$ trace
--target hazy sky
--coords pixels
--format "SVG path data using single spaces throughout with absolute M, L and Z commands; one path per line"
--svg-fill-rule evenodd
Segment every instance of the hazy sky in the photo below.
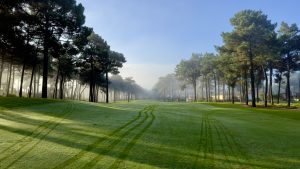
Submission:
M 192 52 L 215 52 L 214 46 L 223 44 L 220 36 L 221 32 L 231 31 L 229 20 L 236 12 L 246 9 L 262 10 L 274 23 L 284 21 L 300 25 L 299 0 L 200 0 L 100 0 L 76 0 L 84 5 L 86 18 L 86 25 L 94 28 L 94 31 L 105 39 L 111 47 L 111 49 L 122 53 L 126 56 L 127 62 L 121 70 L 121 75 L 124 77 L 132 76 L 140 85 L 150 90 L 159 77 L 173 72 L 176 65 L 183 59 L 189 58 Z

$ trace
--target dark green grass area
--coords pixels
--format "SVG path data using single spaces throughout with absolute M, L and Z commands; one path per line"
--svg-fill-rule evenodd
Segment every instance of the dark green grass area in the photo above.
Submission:
M 239 169 L 258 168 L 280 169 L 285 168 L 293 169 L 300 168 L 300 111 L 295 109 L 291 110 L 283 109 L 278 110 L 261 108 L 255 109 L 240 105 L 222 104 L 216 103 L 212 104 L 196 103 L 164 103 L 149 101 L 120 102 L 111 104 L 96 104 L 76 101 L 54 102 L 45 105 L 43 100 L 39 103 L 24 107 L 0 109 L 0 168 L 31 168 L 45 168 L 49 169 L 72 168 L 107 168 L 111 169 L 118 168 L 171 168 L 196 168 L 217 168 L 235 168 Z M 14 102 L 20 101 L 15 97 Z
M 295 106 L 291 108 L 287 108 L 286 106 L 280 105 L 270 106 L 266 108 L 262 105 L 258 105 L 258 107 L 254 108 L 250 106 L 247 106 L 243 104 L 238 103 L 234 104 L 228 103 L 201 103 L 203 104 L 210 105 L 216 107 L 227 109 L 232 109 L 230 108 L 239 109 L 243 111 L 247 111 L 246 110 L 251 112 L 262 113 L 279 116 L 283 118 L 288 118 L 298 120 L 300 120 L 300 110 L 299 108 Z
M 45 104 L 53 103 L 57 102 L 61 102 L 63 101 L 47 99 L 31 98 L 26 98 L 8 97 L 4 97 L 0 96 L 0 108 L 16 108 L 30 106 Z

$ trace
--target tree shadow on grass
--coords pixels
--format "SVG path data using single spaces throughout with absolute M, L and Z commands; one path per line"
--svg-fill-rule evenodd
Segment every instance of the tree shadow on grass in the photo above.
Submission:
M 13 159 L 9 165 L 13 165 L 14 162 L 20 160 L 34 149 L 39 148 L 39 144 L 45 141 L 58 144 L 64 147 L 77 149 L 78 152 L 82 152 L 93 153 L 100 156 L 108 156 L 120 161 L 126 160 L 141 164 L 146 164 L 152 166 L 163 168 L 216 168 L 211 163 L 207 163 L 204 161 L 213 161 L 229 165 L 241 166 L 245 166 L 245 168 L 284 168 L 283 161 L 277 161 L 273 164 L 261 161 L 243 160 L 221 158 L 227 155 L 218 150 L 214 152 L 215 157 L 213 158 L 208 156 L 200 155 L 197 153 L 203 154 L 204 149 L 197 152 L 193 149 L 188 150 L 171 145 L 164 144 L 156 142 L 147 143 L 135 142 L 133 146 L 137 148 L 141 148 L 144 151 L 142 155 L 132 147 L 129 152 L 123 152 L 130 143 L 131 144 L 130 140 L 135 137 L 142 127 L 132 130 L 131 135 L 126 135 L 129 139 L 122 138 L 116 135 L 111 135 L 115 137 L 108 137 L 109 133 L 115 129 L 109 128 L 94 126 L 83 119 L 88 119 L 93 117 L 68 116 L 64 117 L 58 116 L 66 110 L 63 110 L 53 116 L 58 117 L 58 121 L 54 121 L 46 124 L 40 127 L 36 124 L 44 124 L 46 121 L 29 118 L 25 116 L 17 117 L 17 115 L 5 119 L 14 122 L 37 126 L 35 130 L 29 131 L 26 129 L 4 125 L 0 125 L 0 129 L 23 136 L 28 139 L 29 137 L 32 142 L 24 143 L 20 145 L 16 144 L 11 144 L 12 150 L 8 147 L 1 149 L 0 162 L 14 156 Z M 96 133 L 91 134 L 79 129 L 74 130 L 74 126 L 83 124 L 89 125 L 92 130 L 99 131 L 105 131 L 106 134 L 100 135 Z M 27 108 L 29 109 L 41 114 L 50 115 L 53 110 L 38 112 L 43 107 L 37 107 L 38 108 Z M 69 155 L 61 154 L 61 163 L 74 157 L 74 155 Z M 88 108 L 89 110 L 97 112 L 100 108 L 96 105 Z M 89 141 L 84 143 L 79 140 L 70 139 L 71 135 L 74 138 L 84 138 Z M 102 144 L 101 140 L 105 140 L 108 142 L 108 146 L 98 146 Z M 65 119 L 73 120 L 69 123 L 61 123 Z M 55 105 L 53 103 L 53 108 L 60 109 L 59 104 Z M 75 107 L 77 113 L 81 111 L 77 104 Z M 119 144 L 125 145 L 126 147 L 118 148 L 115 148 Z M 199 162 L 193 164 L 194 158 L 199 158 Z M 59 161 L 53 161 L 53 167 L 59 163 Z M 62 133 L 66 133 L 69 137 L 62 137 Z M 26 150 L 22 150 L 22 145 L 26 145 Z M 180 159 L 183 157 L 188 157 L 188 160 Z M 87 148 L 91 145 L 96 142 L 92 148 Z M 123 118 L 123 123 L 127 123 L 127 120 Z M 127 127 L 122 133 L 128 131 Z M 128 121 L 133 116 L 128 116 Z M 11 155 L 5 156 L 6 152 Z M 47 156 L 43 158 L 47 161 Z M 15 147 L 20 146 L 19 149 Z M 13 155 L 9 153 L 14 152 Z M 141 124 L 145 125 L 146 123 Z
M 197 152 L 192 150 L 188 151 L 174 147 L 168 147 L 164 145 L 159 145 L 136 143 L 134 146 L 140 147 L 147 152 L 146 154 L 151 154 L 157 157 L 151 159 L 143 158 L 142 159 L 141 154 L 136 154 L 134 151 L 129 155 L 124 158 L 120 157 L 124 152 L 120 149 L 115 149 L 109 146 L 105 147 L 97 147 L 87 150 L 86 148 L 89 144 L 83 144 L 79 142 L 70 141 L 61 137 L 55 137 L 50 134 L 45 136 L 41 138 L 37 138 L 30 132 L 24 129 L 21 129 L 4 126 L 0 126 L 0 129 L 15 133 L 20 135 L 27 136 L 33 139 L 36 139 L 36 143 L 41 140 L 51 142 L 62 145 L 62 146 L 77 149 L 80 151 L 84 150 L 90 153 L 92 152 L 101 156 L 110 156 L 115 159 L 132 161 L 137 163 L 144 164 L 164 168 L 172 168 L 175 166 L 180 166 L 186 168 L 215 168 L 212 164 L 204 162 L 205 160 L 221 162 L 222 163 L 228 163 L 228 165 L 233 165 L 250 167 L 271 168 L 282 168 L 275 165 L 271 165 L 263 162 L 256 163 L 252 163 L 247 161 L 242 162 L 237 159 L 230 159 L 218 158 L 225 155 L 220 152 L 215 152 L 215 157 L 213 158 L 201 155 L 197 155 Z M 90 138 L 91 142 L 100 139 L 104 139 L 104 137 L 98 137 L 71 131 L 71 129 L 66 126 L 61 125 L 59 130 L 63 130 L 71 135 L 75 135 L 80 138 L 81 137 Z M 173 162 L 174 166 L 170 166 L 169 167 L 170 163 L 166 164 L 162 159 L 167 160 L 180 159 L 181 155 L 183 157 L 190 156 L 192 160 L 179 160 Z M 116 142 L 116 140 L 119 145 L 120 143 L 128 146 L 129 142 L 121 139 L 118 143 L 118 137 L 115 138 L 111 137 L 107 139 L 107 142 L 112 143 Z M 27 155 L 23 153 L 29 153 L 29 150 L 24 152 L 15 152 L 13 156 L 18 155 L 22 156 Z M 192 161 L 195 157 L 199 158 L 200 163 L 192 164 Z M 30 149 L 36 148 L 37 144 L 32 144 L 32 148 L 29 144 Z M 70 156 L 65 156 L 65 159 L 70 159 Z M 1 152 L 2 155 L 7 152 Z

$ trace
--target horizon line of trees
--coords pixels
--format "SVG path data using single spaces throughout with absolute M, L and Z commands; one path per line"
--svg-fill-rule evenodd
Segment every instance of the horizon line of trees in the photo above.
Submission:
M 41 98 L 48 98 L 50 97 L 63 99 L 68 92 L 74 95 L 76 87 L 88 85 L 89 94 L 89 102 L 98 102 L 99 92 L 104 92 L 106 97 L 105 102 L 109 103 L 110 85 L 109 74 L 118 74 L 120 69 L 126 61 L 125 57 L 121 53 L 111 50 L 107 42 L 100 36 L 95 33 L 92 28 L 84 26 L 85 21 L 84 8 L 81 3 L 77 4 L 75 0 L 5 0 L 0 1 L 0 91 L 8 96 L 14 92 L 14 83 L 18 77 L 18 96 L 23 97 L 25 91 L 29 97 L 38 97 L 40 81 L 42 83 L 41 90 Z M 29 80 L 28 89 L 24 88 L 24 81 Z M 4 79 L 4 75 L 6 75 L 6 86 L 2 86 Z M 127 92 L 130 90 L 122 88 L 123 92 Z M 15 73 L 19 71 L 19 76 Z M 133 81 L 131 85 L 136 85 Z
M 268 101 L 274 105 L 273 81 L 278 82 L 277 103 L 279 103 L 282 82 L 286 81 L 286 94 L 287 106 L 291 106 L 291 85 L 290 81 L 292 73 L 300 70 L 300 30 L 296 24 L 289 25 L 283 21 L 276 31 L 277 23 L 272 23 L 262 11 L 248 10 L 244 10 L 236 13 L 230 22 L 233 27 L 232 32 L 224 32 L 221 34 L 224 44 L 221 46 L 216 46 L 217 53 L 193 54 L 189 60 L 183 60 L 176 66 L 175 73 L 177 79 L 182 84 L 179 88 L 184 89 L 189 84 L 193 90 L 193 100 L 197 102 L 197 87 L 200 80 L 202 90 L 202 96 L 204 92 L 206 96 L 201 97 L 211 102 L 213 97 L 215 102 L 220 100 L 220 86 L 222 86 L 223 94 L 223 101 L 225 96 L 226 91 L 230 96 L 228 100 L 234 103 L 236 99 L 236 88 L 239 87 L 240 95 L 240 101 L 248 105 L 251 100 L 251 107 L 256 107 L 256 103 L 259 102 L 259 89 L 264 85 L 264 105 L 268 107 Z M 160 94 L 164 90 L 156 85 L 156 92 L 160 88 Z M 212 86 L 214 89 L 214 96 L 211 95 Z M 160 78 L 158 84 L 162 82 L 164 78 Z

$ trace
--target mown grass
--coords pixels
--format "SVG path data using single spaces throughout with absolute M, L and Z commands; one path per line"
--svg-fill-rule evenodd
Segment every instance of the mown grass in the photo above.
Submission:
M 61 102 L 63 101 L 49 99 L 31 98 L 32 99 L 27 98 L 23 98 L 9 97 L 4 97 L 0 96 L 0 108 L 14 108 L 21 107 L 32 106 L 36 105 L 47 104 L 57 102 Z
M 12 102 L 25 102 L 22 106 L 2 106 L 6 108 L 0 110 L 0 168 L 111 168 L 241 168 L 300 168 L 300 110 L 251 108 L 240 105 L 192 103 L 162 103 L 151 101 L 135 101 L 130 103 L 122 102 L 111 104 L 96 104 L 71 101 L 60 102 L 52 101 L 46 103 L 42 100 L 26 100 L 10 97 L 10 101 L 6 100 L 8 105 Z

